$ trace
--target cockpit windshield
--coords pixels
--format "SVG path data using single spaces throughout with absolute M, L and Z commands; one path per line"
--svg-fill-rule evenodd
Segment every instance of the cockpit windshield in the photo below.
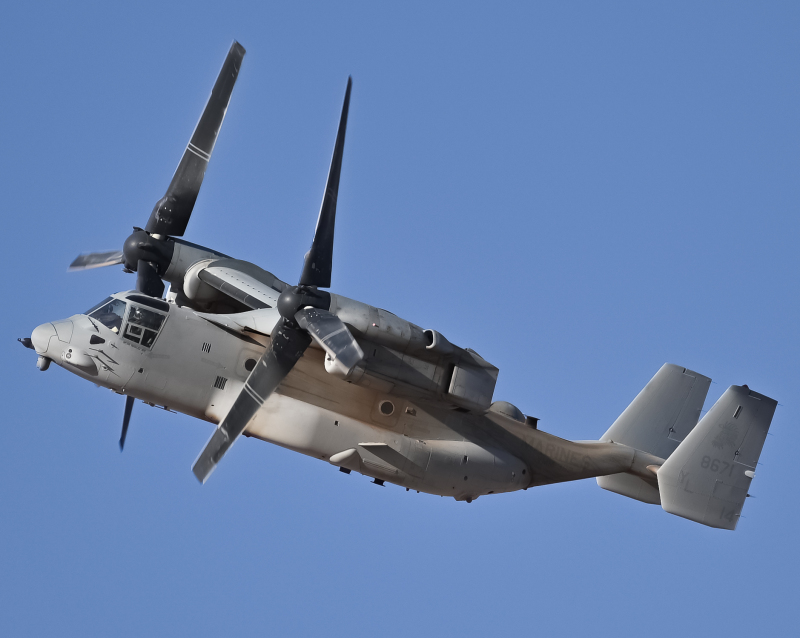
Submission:
M 128 321 L 123 336 L 126 339 L 147 348 L 151 347 L 165 318 L 162 314 L 145 309 L 138 306 L 131 305 L 128 317 Z
M 125 313 L 126 306 L 126 302 L 108 296 L 108 298 L 85 313 L 97 320 L 115 333 L 119 333 Z
M 169 306 L 166 302 L 141 295 L 128 295 L 129 302 L 112 297 L 109 297 L 99 304 L 88 310 L 85 314 L 101 323 L 115 333 L 119 334 L 130 343 L 136 344 L 148 349 L 152 347 L 165 320 L 169 311 Z M 138 304 L 143 304 L 155 309 L 159 312 L 142 307 Z

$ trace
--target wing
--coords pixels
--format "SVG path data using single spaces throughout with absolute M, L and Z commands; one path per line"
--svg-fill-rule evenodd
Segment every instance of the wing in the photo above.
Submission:
M 248 307 L 255 310 L 276 307 L 278 298 L 287 285 L 272 274 L 249 262 L 232 259 L 223 259 L 214 261 L 198 272 L 197 276 L 200 280 L 231 298 L 242 303 Z

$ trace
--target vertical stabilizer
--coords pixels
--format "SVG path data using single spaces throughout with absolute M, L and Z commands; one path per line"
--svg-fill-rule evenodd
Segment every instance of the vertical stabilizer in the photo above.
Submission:
M 710 385 L 710 378 L 680 366 L 666 363 L 662 367 L 601 438 L 602 441 L 613 441 L 664 459 L 668 458 L 697 423 Z M 660 504 L 660 497 L 655 475 L 645 478 L 628 473 L 620 473 L 596 478 L 601 488 L 647 503 Z
M 735 530 L 777 404 L 775 400 L 752 391 L 746 385 L 730 387 L 689 434 L 657 472 L 658 485 L 663 509 L 670 513 L 716 528 Z
M 668 458 L 697 423 L 711 382 L 710 378 L 683 367 L 668 363 L 663 366 L 599 440 L 617 442 L 664 459 Z

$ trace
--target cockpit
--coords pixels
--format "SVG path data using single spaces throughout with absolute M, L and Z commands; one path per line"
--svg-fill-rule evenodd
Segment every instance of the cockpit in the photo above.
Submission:
M 125 314 L 127 305 L 124 301 L 109 297 L 84 313 L 84 314 L 95 319 L 102 324 L 114 332 L 119 333 Z
M 84 314 L 102 324 L 113 332 L 120 335 L 128 342 L 147 349 L 151 348 L 169 312 L 169 303 L 139 294 L 129 294 L 125 298 L 109 297 L 89 310 Z

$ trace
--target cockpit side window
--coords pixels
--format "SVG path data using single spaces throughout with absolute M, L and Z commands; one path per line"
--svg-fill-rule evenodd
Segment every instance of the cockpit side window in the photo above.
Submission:
M 85 313 L 95 319 L 114 332 L 119 333 L 125 313 L 126 303 L 123 301 L 110 297 Z
M 131 305 L 128 315 L 127 322 L 123 336 L 127 340 L 147 348 L 152 347 L 164 320 L 165 316 L 161 314 L 135 305 Z

